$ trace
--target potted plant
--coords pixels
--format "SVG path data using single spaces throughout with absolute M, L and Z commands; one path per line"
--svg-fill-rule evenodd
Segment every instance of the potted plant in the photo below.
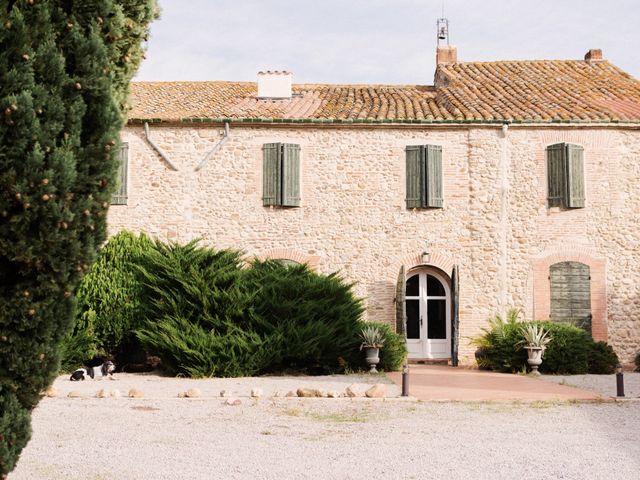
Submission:
M 373 325 L 363 326 L 360 335 L 362 342 L 360 349 L 364 349 L 366 353 L 366 359 L 367 363 L 370 367 L 369 373 L 377 373 L 376 367 L 380 360 L 379 357 L 379 349 L 383 347 L 385 339 L 384 334 L 377 326 Z
M 551 342 L 552 338 L 546 330 L 540 325 L 536 323 L 530 323 L 522 327 L 521 331 L 524 338 L 519 344 L 524 346 L 528 354 L 528 363 L 531 368 L 531 375 L 540 375 L 538 369 L 542 361 L 542 357 L 547 345 Z

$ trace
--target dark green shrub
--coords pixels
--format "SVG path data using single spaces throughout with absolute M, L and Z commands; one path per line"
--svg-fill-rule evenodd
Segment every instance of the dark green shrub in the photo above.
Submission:
M 73 293 L 94 259 L 97 248 L 105 239 L 106 215 L 114 185 L 119 133 L 123 125 L 128 83 L 136 71 L 143 53 L 141 43 L 155 14 L 155 2 L 151 0 L 85 0 L 81 2 L 39 0 L 2 2 L 0 74 L 0 269 L 0 477 L 11 471 L 29 436 L 29 413 L 39 401 L 41 392 L 53 379 L 59 368 L 59 345 L 72 326 L 74 304 Z
M 552 340 L 543 354 L 543 362 L 539 369 L 541 373 L 570 374 L 584 374 L 589 372 L 589 358 L 590 348 L 593 341 L 586 331 L 575 326 L 547 321 L 545 322 L 540 322 L 549 333 L 552 338 Z
M 586 331 L 575 326 L 547 321 L 538 323 L 546 329 L 552 339 L 545 350 L 542 364 L 539 369 L 541 373 L 563 374 L 608 373 L 617 358 L 611 347 L 604 342 L 594 342 Z M 527 366 L 527 351 L 519 344 L 523 339 L 521 331 L 523 323 L 517 321 L 518 314 L 517 310 L 511 310 L 506 321 L 497 316 L 489 321 L 489 325 L 481 336 L 471 341 L 481 350 L 482 354 L 478 359 L 479 366 L 502 372 L 517 372 L 525 370 Z
M 591 343 L 589 355 L 589 366 L 588 371 L 592 374 L 611 374 L 615 373 L 615 369 L 619 361 L 618 356 L 610 345 L 602 341 Z
M 362 301 L 354 296 L 351 284 L 346 283 L 336 273 L 325 275 L 314 272 L 305 265 L 287 266 L 275 261 L 255 261 L 245 273 L 244 280 L 246 289 L 251 292 L 254 317 L 248 317 L 254 323 L 249 327 L 264 338 L 272 354 L 271 362 L 264 371 L 279 371 L 289 369 L 329 372 L 338 370 L 346 364 L 352 366 L 360 363 L 359 348 L 359 322 L 364 310 Z
M 640 372 L 640 352 L 636 355 L 635 360 L 636 371 Z
M 363 308 L 362 301 L 354 297 L 351 288 L 337 274 L 321 275 L 302 265 L 288 266 L 272 261 L 257 261 L 243 270 L 240 252 L 214 250 L 198 246 L 196 242 L 185 245 L 166 245 L 157 241 L 153 248 L 142 256 L 137 271 L 145 301 L 141 306 L 145 324 L 136 333 L 144 348 L 160 357 L 168 372 L 197 376 L 239 376 L 291 370 L 313 372 L 330 372 L 361 364 L 358 334 Z
M 253 316 L 250 306 L 251 295 L 242 287 L 241 254 L 235 251 L 218 251 L 198 246 L 195 241 L 185 245 L 157 243 L 142 255 L 137 269 L 143 300 L 139 310 L 145 323 L 135 332 L 144 348 L 160 357 L 165 368 L 171 373 L 202 377 L 211 376 L 237 376 L 254 374 L 264 368 L 261 350 L 264 340 L 249 329 Z
M 397 371 L 401 369 L 404 363 L 407 353 L 406 343 L 404 337 L 394 332 L 388 324 L 377 322 L 368 322 L 364 325 L 373 325 L 377 327 L 381 330 L 384 336 L 384 345 L 379 352 L 380 362 L 377 369 L 384 371 Z M 363 362 L 363 367 L 367 366 Z

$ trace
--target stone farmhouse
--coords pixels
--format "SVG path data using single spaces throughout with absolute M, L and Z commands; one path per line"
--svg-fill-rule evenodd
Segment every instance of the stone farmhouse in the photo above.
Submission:
M 439 45 L 434 85 L 357 85 L 293 84 L 290 72 L 259 72 L 257 83 L 222 81 L 198 82 L 139 82 L 132 85 L 132 109 L 124 129 L 120 186 L 109 213 L 110 234 L 125 228 L 180 242 L 198 238 L 215 247 L 241 249 L 247 256 L 305 263 L 322 272 L 340 271 L 366 301 L 368 318 L 405 328 L 410 355 L 413 359 L 451 359 L 452 364 L 472 362 L 475 349 L 469 343 L 492 316 L 518 306 L 526 318 L 573 322 L 590 331 L 594 339 L 610 341 L 624 363 L 630 364 L 640 346 L 640 82 L 602 58 L 601 50 L 590 50 L 582 60 L 458 62 L 456 48 Z

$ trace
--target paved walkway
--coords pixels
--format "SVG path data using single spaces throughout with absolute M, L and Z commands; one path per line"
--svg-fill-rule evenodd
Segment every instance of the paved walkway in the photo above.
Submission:
M 572 387 L 546 382 L 540 379 L 528 376 L 467 369 L 460 367 L 421 365 L 410 365 L 409 394 L 421 400 L 450 401 L 562 401 L 578 400 L 583 401 L 603 400 L 608 398 L 597 393 Z M 402 377 L 400 372 L 386 374 L 396 385 L 401 385 Z

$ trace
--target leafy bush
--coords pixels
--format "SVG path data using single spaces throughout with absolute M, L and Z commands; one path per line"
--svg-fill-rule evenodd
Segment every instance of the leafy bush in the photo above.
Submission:
M 635 360 L 636 371 L 640 372 L 640 352 L 636 355 Z
M 614 358 L 615 354 L 609 345 L 604 342 L 594 342 L 587 332 L 575 326 L 547 321 L 543 322 L 529 322 L 541 326 L 547 331 L 552 339 L 545 349 L 543 356 L 543 361 L 539 369 L 541 373 L 569 374 L 604 373 L 610 370 Z M 527 352 L 518 345 L 523 341 L 522 330 L 523 323 L 518 321 L 518 310 L 511 310 L 506 321 L 497 316 L 490 320 L 487 328 L 483 329 L 483 334 L 479 337 L 472 339 L 472 343 L 481 349 L 482 355 L 478 360 L 479 366 L 502 372 L 519 372 L 527 367 Z
M 407 353 L 406 343 L 403 336 L 396 333 L 392 329 L 388 324 L 376 322 L 367 322 L 366 325 L 371 325 L 375 326 L 383 333 L 384 339 L 384 345 L 379 354 L 380 360 L 378 365 L 378 369 L 384 371 L 397 371 L 401 369 L 405 360 Z
M 137 236 L 129 231 L 121 231 L 110 239 L 100 250 L 98 258 L 82 281 L 77 292 L 78 306 L 74 330 L 63 342 L 62 367 L 75 368 L 99 349 L 107 354 L 115 354 L 120 346 L 125 342 L 131 341 L 134 330 L 140 326 L 139 313 L 141 298 L 141 286 L 136 277 L 135 267 L 143 254 L 152 248 L 153 242 L 143 233 Z M 83 354 L 82 348 L 88 349 Z
M 82 328 L 76 328 L 64 337 L 60 345 L 61 364 L 60 368 L 62 372 L 70 372 L 82 365 L 89 359 L 98 354 L 98 341 L 93 331 L 93 326 L 95 323 L 95 312 L 90 310 L 86 312 L 86 317 L 88 321 Z
M 121 231 L 109 240 L 101 250 L 98 259 L 81 284 L 78 293 L 79 316 L 86 321 L 91 312 L 95 312 L 93 323 L 94 333 L 103 348 L 111 352 L 130 336 L 132 331 L 138 326 L 141 295 L 141 287 L 135 276 L 135 266 L 143 255 L 152 248 L 153 242 L 143 233 L 137 236 L 129 231 Z
M 619 361 L 618 357 L 611 346 L 605 342 L 601 341 L 592 343 L 590 352 L 589 353 L 589 373 L 596 374 L 613 374 Z

